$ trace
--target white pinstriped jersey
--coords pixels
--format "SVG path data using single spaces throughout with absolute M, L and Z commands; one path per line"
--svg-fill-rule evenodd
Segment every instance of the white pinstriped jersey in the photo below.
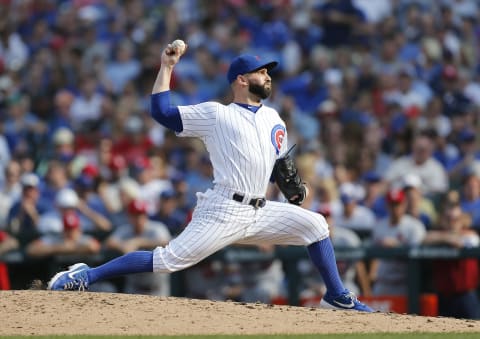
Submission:
M 207 147 L 214 170 L 214 188 L 197 194 L 197 203 L 190 222 L 184 230 L 165 247 L 157 247 L 154 251 L 153 262 L 154 272 L 172 272 L 184 269 L 193 265 L 224 247 L 235 243 L 252 244 L 307 245 L 328 237 L 328 226 L 321 215 L 288 203 L 268 200 L 263 208 L 255 208 L 247 203 L 252 198 L 264 197 L 275 161 L 286 152 L 287 144 L 285 124 L 274 109 L 263 106 L 254 113 L 237 104 L 224 105 L 214 102 L 206 102 L 195 105 L 178 107 L 183 125 L 183 131 L 177 134 L 179 136 L 200 138 Z M 234 192 L 245 196 L 242 202 L 233 200 Z
M 183 132 L 176 134 L 180 136 L 198 137 L 203 141 L 209 153 L 214 171 L 214 184 L 231 189 L 236 192 L 260 197 L 265 195 L 273 167 L 277 158 L 286 151 L 287 139 L 285 124 L 274 109 L 263 106 L 255 113 L 239 105 L 233 103 L 226 106 L 215 102 L 207 102 L 196 105 L 188 106 L 179 106 L 183 127 Z

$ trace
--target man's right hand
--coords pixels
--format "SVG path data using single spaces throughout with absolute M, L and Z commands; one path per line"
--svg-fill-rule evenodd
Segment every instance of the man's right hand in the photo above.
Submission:
M 186 49 L 182 52 L 179 48 L 174 48 L 170 43 L 164 50 L 162 54 L 161 59 L 162 65 L 169 67 L 171 67 L 175 66 L 178 62 L 180 58 L 185 52 L 188 47 L 188 45 L 186 45 Z

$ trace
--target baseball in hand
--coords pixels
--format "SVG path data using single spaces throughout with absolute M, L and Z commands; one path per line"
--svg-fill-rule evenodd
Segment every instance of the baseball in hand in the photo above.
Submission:
M 186 46 L 185 42 L 183 40 L 177 39 L 178 40 L 174 40 L 171 44 L 171 47 L 178 50 L 181 56 L 185 51 L 186 47 Z

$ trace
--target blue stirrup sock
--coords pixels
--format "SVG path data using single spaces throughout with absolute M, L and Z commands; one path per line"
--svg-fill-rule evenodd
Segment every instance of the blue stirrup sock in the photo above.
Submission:
M 116 258 L 98 267 L 89 269 L 87 272 L 89 284 L 92 284 L 99 280 L 103 280 L 119 276 L 128 274 L 148 272 L 153 272 L 153 251 L 135 251 Z
M 329 237 L 307 246 L 308 253 L 312 261 L 319 271 L 323 279 L 327 289 L 327 293 L 332 296 L 337 296 L 341 294 L 345 291 L 345 288 L 339 274 L 336 262 L 333 246 Z

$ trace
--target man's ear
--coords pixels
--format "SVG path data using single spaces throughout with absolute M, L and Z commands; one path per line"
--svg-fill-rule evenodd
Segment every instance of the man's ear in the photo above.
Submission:
M 243 75 L 238 75 L 237 78 L 239 84 L 244 85 L 248 85 L 248 81 L 247 78 Z

